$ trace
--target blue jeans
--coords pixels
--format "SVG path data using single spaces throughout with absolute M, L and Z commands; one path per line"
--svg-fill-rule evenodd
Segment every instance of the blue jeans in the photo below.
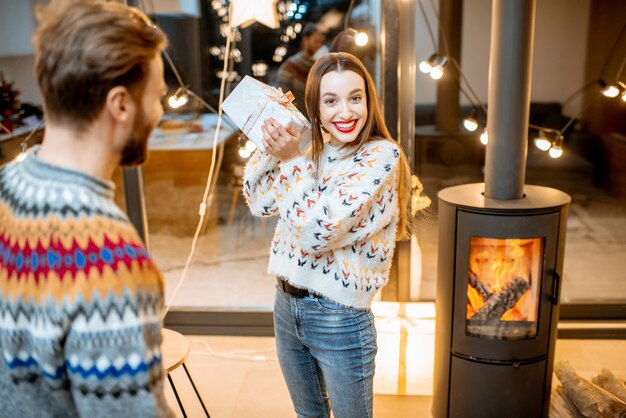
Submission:
M 377 348 L 373 313 L 369 310 L 365 311 L 344 307 L 321 297 L 311 297 L 295 298 L 277 288 L 274 307 L 274 322 L 278 360 L 298 417 L 330 417 L 331 407 L 335 418 L 371 418 L 373 414 L 373 381 Z

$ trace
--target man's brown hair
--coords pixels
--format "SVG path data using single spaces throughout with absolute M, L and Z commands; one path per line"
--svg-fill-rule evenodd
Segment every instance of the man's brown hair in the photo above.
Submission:
M 115 86 L 126 86 L 136 100 L 140 97 L 147 78 L 150 61 L 167 46 L 167 38 L 141 11 L 116 2 L 107 2 L 99 0 L 53 0 L 49 5 L 37 7 L 36 14 L 40 24 L 33 36 L 35 47 L 35 74 L 43 96 L 47 119 L 79 128 L 94 120 L 103 108 L 108 92 Z

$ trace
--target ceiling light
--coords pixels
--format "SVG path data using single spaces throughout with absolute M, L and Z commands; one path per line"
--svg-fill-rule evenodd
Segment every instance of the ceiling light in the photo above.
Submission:
M 368 35 L 364 32 L 359 32 L 355 37 L 355 43 L 356 45 L 361 47 L 365 46 L 368 42 Z
M 186 88 L 179 87 L 173 95 L 168 98 L 168 104 L 170 108 L 175 109 L 179 108 L 183 106 L 188 102 L 189 98 L 186 92 Z
M 620 91 L 619 91 L 618 87 L 617 87 L 613 85 L 607 85 L 602 89 L 602 93 L 605 97 L 612 98 L 616 97 L 618 95 Z
M 487 145 L 489 140 L 488 133 L 486 128 L 480 136 L 480 141 L 483 145 Z
M 551 148 L 552 144 L 552 141 L 548 139 L 546 134 L 544 131 L 540 131 L 538 135 L 534 140 L 534 143 L 535 147 L 542 151 L 547 151 Z
M 562 147 L 563 143 L 563 136 L 559 133 L 556 138 L 552 146 L 548 152 L 549 152 L 550 157 L 555 158 L 559 158 L 563 155 L 563 151 Z
M 463 122 L 463 125 L 467 131 L 473 132 L 477 130 L 478 126 L 478 122 L 476 119 L 476 112 L 474 111 L 473 110 L 469 117 L 465 118 Z
M 435 62 L 438 61 L 439 56 L 438 54 L 434 53 L 426 60 L 421 61 L 419 65 L 419 69 L 422 73 L 427 74 L 430 72 Z

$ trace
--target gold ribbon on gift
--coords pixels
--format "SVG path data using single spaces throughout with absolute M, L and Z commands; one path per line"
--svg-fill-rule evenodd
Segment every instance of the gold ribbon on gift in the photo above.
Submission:
M 399 306 L 398 318 L 400 319 L 400 332 L 399 355 L 398 373 L 397 392 L 398 395 L 406 395 L 407 391 L 407 368 L 406 361 L 407 357 L 408 329 L 407 325 L 408 319 L 406 313 L 406 304 L 400 301 Z
M 283 95 L 279 97 L 272 95 L 268 95 L 269 98 L 277 102 L 282 106 L 289 109 L 295 109 L 295 107 L 292 102 L 295 98 L 291 91 L 287 91 L 286 93 L 282 94 Z M 277 91 L 282 92 L 282 89 Z

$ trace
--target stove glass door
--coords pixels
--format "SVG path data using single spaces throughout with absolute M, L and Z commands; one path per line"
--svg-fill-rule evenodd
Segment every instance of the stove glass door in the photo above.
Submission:
M 498 339 L 516 340 L 536 337 L 542 272 L 542 263 L 544 238 L 501 239 L 472 236 L 470 242 L 466 312 L 466 335 Z

